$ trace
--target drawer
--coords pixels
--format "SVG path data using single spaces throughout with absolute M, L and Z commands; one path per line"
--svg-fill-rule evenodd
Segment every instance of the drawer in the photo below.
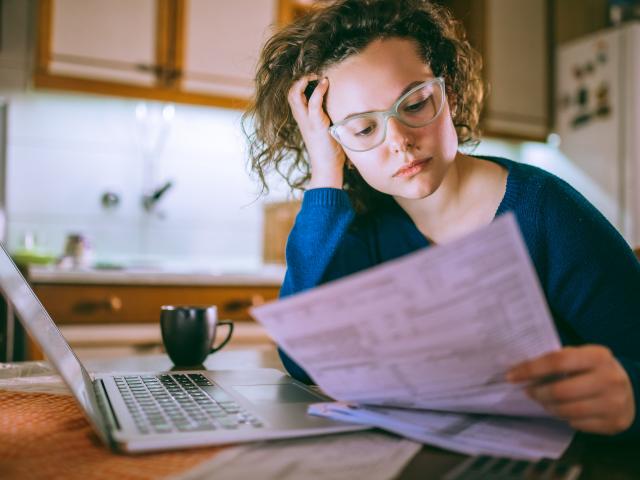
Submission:
M 217 305 L 219 319 L 250 320 L 248 308 L 278 298 L 279 287 L 258 286 L 254 287 L 198 286 L 153 286 L 105 285 L 34 284 L 33 288 L 40 300 L 57 324 L 118 323 L 159 323 L 160 309 L 161 305 Z

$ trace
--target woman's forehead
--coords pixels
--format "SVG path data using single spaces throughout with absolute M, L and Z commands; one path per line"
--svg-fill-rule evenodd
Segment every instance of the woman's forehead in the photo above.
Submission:
M 420 56 L 415 42 L 403 39 L 374 40 L 365 50 L 329 68 L 325 73 L 329 80 L 329 88 L 325 101 L 327 111 L 334 122 L 356 113 L 374 110 L 388 109 L 411 83 L 425 80 L 434 76 L 431 69 Z

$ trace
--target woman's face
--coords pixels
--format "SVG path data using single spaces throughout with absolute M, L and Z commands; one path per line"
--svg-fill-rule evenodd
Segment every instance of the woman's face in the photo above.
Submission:
M 441 184 L 457 153 L 458 140 L 447 101 L 439 115 L 432 123 L 422 127 L 414 128 L 404 125 L 394 117 L 388 118 L 386 137 L 381 144 L 368 151 L 356 152 L 345 149 L 345 153 L 367 183 L 377 190 L 395 196 L 411 199 L 423 198 L 433 193 Z M 387 110 L 411 87 L 435 77 L 430 67 L 420 59 L 417 45 L 411 40 L 393 38 L 374 41 L 361 53 L 350 57 L 324 72 L 329 79 L 329 87 L 325 101 L 327 112 L 333 124 L 358 113 Z

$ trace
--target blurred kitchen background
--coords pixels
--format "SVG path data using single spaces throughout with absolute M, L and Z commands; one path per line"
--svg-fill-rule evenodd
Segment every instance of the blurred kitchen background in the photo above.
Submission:
M 270 342 L 248 315 L 248 307 L 275 298 L 284 273 L 284 243 L 298 207 L 297 199 L 277 178 L 270 195 L 259 197 L 259 185 L 248 175 L 245 143 L 240 126 L 241 113 L 252 93 L 253 68 L 261 45 L 269 34 L 315 4 L 305 0 L 0 0 L 0 236 L 71 343 L 87 356 L 159 351 L 158 306 L 167 303 L 215 303 L 222 315 L 242 323 L 235 344 L 261 345 Z M 473 153 L 497 155 L 541 166 L 565 179 L 584 194 L 617 226 L 631 245 L 640 244 L 638 181 L 640 90 L 640 1 L 625 0 L 440 0 L 463 22 L 473 45 L 483 53 L 488 94 L 483 119 L 484 139 Z M 41 354 L 13 322 L 10 306 L 0 322 L 1 359 L 36 358 Z

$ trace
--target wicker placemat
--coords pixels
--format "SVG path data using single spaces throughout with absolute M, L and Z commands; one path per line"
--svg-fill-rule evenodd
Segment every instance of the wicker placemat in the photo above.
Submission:
M 0 479 L 88 479 L 115 479 L 119 480 L 140 479 L 156 479 L 189 470 L 201 462 L 212 458 L 222 448 L 216 447 L 130 456 L 115 454 L 108 450 L 94 433 L 72 397 L 39 393 L 0 391 Z

